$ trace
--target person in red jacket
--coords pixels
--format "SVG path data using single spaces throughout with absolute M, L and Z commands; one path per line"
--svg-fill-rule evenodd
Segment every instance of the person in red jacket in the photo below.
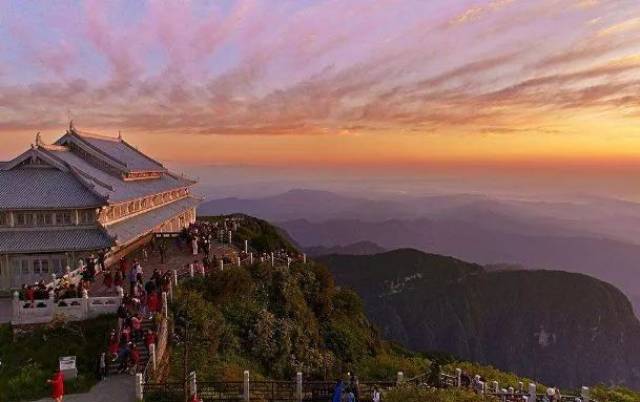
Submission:
M 150 345 L 155 344 L 157 340 L 156 334 L 150 329 L 146 331 L 145 338 L 145 344 L 148 350 L 150 350 Z
M 51 384 L 52 389 L 51 396 L 56 402 L 62 402 L 64 394 L 64 378 L 62 372 L 58 371 L 53 376 L 51 379 L 47 380 L 48 383 Z
M 28 286 L 25 293 L 25 297 L 30 303 L 30 307 L 34 308 L 35 306 L 35 288 L 34 290 L 33 286 Z
M 140 359 L 140 354 L 138 350 L 136 345 L 134 343 L 131 348 L 130 355 L 130 359 L 132 368 L 132 372 L 136 374 L 138 366 Z
M 147 299 L 147 305 L 150 315 L 152 315 L 158 312 L 159 310 L 159 301 L 158 297 L 157 292 L 153 291 L 155 292 L 150 292 Z

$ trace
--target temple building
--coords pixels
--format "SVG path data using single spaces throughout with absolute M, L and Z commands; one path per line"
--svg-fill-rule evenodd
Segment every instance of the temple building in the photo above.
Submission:
M 80 259 L 99 252 L 106 252 L 109 263 L 149 240 L 156 232 L 177 232 L 195 220 L 198 200 L 191 195 L 190 189 L 196 182 L 168 171 L 163 165 L 147 156 L 122 139 L 85 133 L 77 130 L 71 124 L 66 133 L 52 145 L 43 144 L 38 134 L 30 149 L 8 162 L 0 163 L 0 290 L 8 290 L 43 279 L 49 281 L 53 273 L 62 275 L 68 267 L 76 268 Z

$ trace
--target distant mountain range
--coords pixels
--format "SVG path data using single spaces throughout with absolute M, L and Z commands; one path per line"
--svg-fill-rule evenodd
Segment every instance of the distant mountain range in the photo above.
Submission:
M 346 255 L 369 255 L 381 253 L 387 250 L 374 243 L 369 241 L 362 241 L 344 246 L 324 247 L 325 246 L 309 247 L 303 250 L 310 256 L 318 256 L 335 254 Z
M 640 387 L 640 325 L 627 298 L 613 286 L 585 275 L 556 271 L 532 270 L 505 270 L 488 272 L 481 266 L 456 259 L 407 249 L 367 256 L 349 256 L 331 255 L 318 259 L 330 268 L 339 285 L 354 288 L 364 300 L 367 314 L 380 328 L 384 336 L 400 342 L 413 350 L 450 352 L 460 358 L 490 364 L 504 370 L 512 371 L 544 383 L 568 387 L 598 383 L 625 384 L 636 389 Z
M 293 190 L 282 194 L 258 199 L 230 198 L 208 201 L 201 205 L 198 213 L 206 215 L 243 212 L 273 221 L 288 232 L 298 245 L 315 253 L 315 248 L 351 247 L 354 243 L 372 242 L 384 249 L 410 247 L 429 252 L 452 256 L 482 264 L 519 264 L 527 267 L 556 269 L 588 274 L 616 285 L 630 297 L 637 313 L 640 311 L 640 245 L 635 242 L 640 238 L 640 205 L 631 202 L 592 197 L 574 201 L 549 202 L 545 201 L 500 200 L 478 195 L 455 195 L 374 200 L 340 195 L 325 191 Z M 324 254 L 327 250 L 317 250 Z

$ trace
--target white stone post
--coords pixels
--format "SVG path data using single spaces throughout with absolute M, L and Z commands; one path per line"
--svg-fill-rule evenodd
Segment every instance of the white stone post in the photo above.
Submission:
M 287 268 L 289 268 L 291 263 L 291 258 L 289 257 L 287 257 Z
M 191 373 L 191 380 L 190 387 L 191 395 L 197 395 L 197 383 L 196 372 L 194 371 L 192 372 Z
M 219 262 L 219 267 L 220 271 L 223 271 L 224 269 L 224 262 L 221 258 Z
M 582 402 L 589 402 L 590 400 L 590 391 L 589 387 L 583 386 L 582 385 L 581 392 Z
M 532 383 L 531 382 L 528 386 L 528 402 L 536 402 L 536 385 Z
M 275 257 L 273 252 L 271 252 L 271 266 L 273 267 L 275 264 Z
M 398 371 L 400 372 L 397 372 L 397 385 L 401 385 L 403 383 L 404 379 L 404 373 L 402 371 Z
M 173 278 L 174 286 L 178 287 L 178 274 L 176 269 L 173 269 Z
M 138 373 L 136 374 L 135 387 L 135 392 L 136 400 L 138 401 L 142 401 L 144 396 L 143 395 L 143 378 L 142 373 Z
M 239 255 L 237 258 L 237 266 L 240 267 L 241 265 L 241 258 Z
M 492 383 L 493 393 L 498 394 L 500 390 L 499 387 L 499 383 L 496 381 L 492 381 Z
M 189 265 L 189 269 L 190 277 L 193 278 L 194 276 L 194 267 L 193 263 L 190 263 Z
M 253 253 L 249 253 L 250 266 L 251 265 L 253 265 Z
M 248 253 L 248 240 L 245 239 L 244 244 L 244 252 L 247 253 Z
M 303 263 L 307 264 L 305 263 L 307 263 L 307 258 L 306 253 L 303 253 Z
M 89 317 L 89 301 L 88 292 L 85 290 L 83 290 L 82 299 L 81 304 L 82 302 L 82 310 L 84 319 L 90 318 Z M 55 313 L 55 305 L 53 297 L 50 294 L 49 304 L 51 311 L 52 317 Z
M 232 232 L 230 229 L 228 233 L 229 239 L 229 245 L 233 244 L 232 243 Z
M 456 385 L 459 389 L 462 385 L 461 380 L 462 373 L 462 371 L 460 368 L 456 368 L 455 370 L 456 376 Z
M 250 392 L 249 385 L 250 387 L 249 380 L 249 371 L 245 369 L 244 373 L 243 394 L 243 401 L 245 402 L 249 402 L 250 400 Z
M 163 315 L 166 320 L 168 317 L 168 307 L 167 294 L 166 292 L 162 292 L 162 305 Z
M 152 342 L 149 346 L 149 351 L 152 367 L 155 374 L 155 372 L 157 367 L 156 354 L 156 345 L 153 343 Z
M 524 383 L 522 382 L 518 382 L 518 389 L 517 387 L 518 392 L 523 393 L 524 391 Z
M 509 387 L 507 391 L 507 392 L 509 395 L 513 395 L 515 392 L 514 388 L 513 387 Z
M 303 380 L 303 376 L 302 372 L 297 372 L 296 377 L 296 398 L 297 402 L 302 402 L 303 396 L 303 386 L 302 382 Z

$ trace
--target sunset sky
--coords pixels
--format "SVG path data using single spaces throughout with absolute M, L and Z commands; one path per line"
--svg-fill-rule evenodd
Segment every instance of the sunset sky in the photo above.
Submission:
M 38 131 L 50 142 L 63 132 L 72 118 L 79 129 L 116 136 L 120 129 L 126 139 L 164 161 L 195 164 L 316 165 L 393 166 L 498 164 L 528 166 L 549 164 L 640 165 L 640 2 L 636 0 L 440 0 L 144 1 L 0 1 L 0 159 L 8 159 L 29 145 Z

